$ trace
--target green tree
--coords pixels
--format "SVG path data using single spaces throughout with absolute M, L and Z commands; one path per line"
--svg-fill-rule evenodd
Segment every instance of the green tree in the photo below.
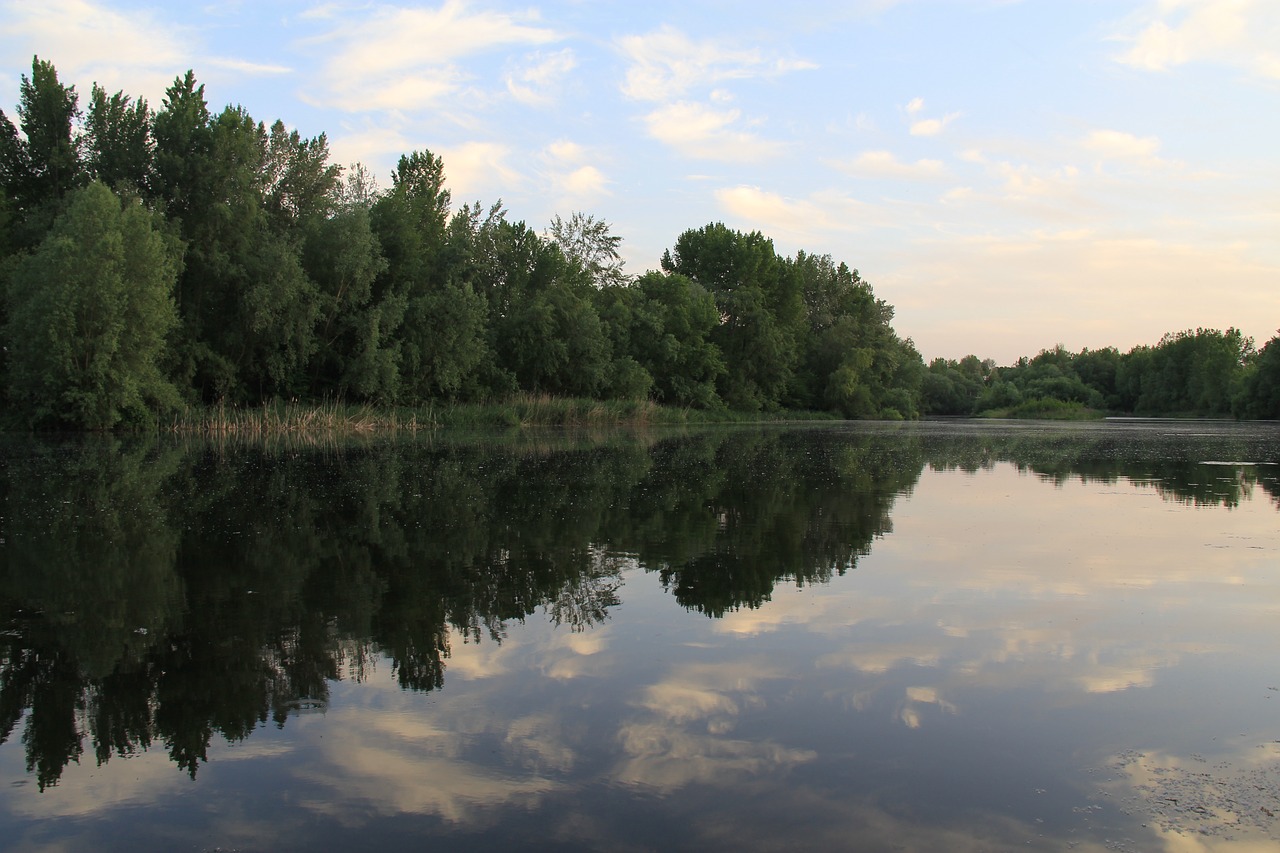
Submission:
M 102 183 L 95 182 L 73 194 L 70 205 L 34 253 L 18 261 L 7 292 L 8 316 L 4 337 L 9 349 L 9 397 L 28 425 L 108 429 L 123 421 L 147 421 L 154 411 L 177 404 L 177 392 L 160 371 L 167 335 L 177 322 L 172 297 L 179 259 L 178 247 L 158 229 L 155 217 L 136 200 L 122 201 Z
M 74 135 L 75 124 L 81 114 L 75 89 L 62 84 L 53 65 L 34 56 L 31 77 L 21 76 L 17 129 L 0 110 L 0 179 L 17 215 L 17 239 L 20 246 L 31 247 L 40 241 L 55 217 L 63 208 L 63 199 L 72 190 L 84 184 L 84 176 L 78 142 Z
M 1255 358 L 1251 360 L 1241 378 L 1240 389 L 1236 396 L 1234 411 L 1240 417 L 1255 419 L 1280 420 L 1280 334 L 1266 343 Z
M 721 321 L 711 335 L 723 356 L 727 368 L 719 382 L 719 394 L 731 407 L 744 410 L 777 409 L 781 404 L 798 362 L 798 337 L 804 321 L 804 307 L 797 279 L 788 273 L 784 263 L 775 253 L 772 242 L 756 231 L 745 235 L 716 222 L 700 229 L 685 231 L 662 259 L 662 269 L 689 277 L 714 294 Z
M 150 193 L 154 180 L 154 144 L 151 132 L 153 117 L 145 100 L 134 101 L 120 91 L 109 97 L 104 90 L 95 84 L 92 89 L 83 138 L 85 165 L 91 177 L 104 183 L 119 192 Z
M 600 288 L 625 284 L 628 278 L 623 271 L 624 264 L 618 250 L 622 239 L 612 234 L 606 221 L 575 211 L 567 222 L 557 214 L 548 229 L 547 238 L 558 247 L 567 259 L 581 266 L 595 287 Z

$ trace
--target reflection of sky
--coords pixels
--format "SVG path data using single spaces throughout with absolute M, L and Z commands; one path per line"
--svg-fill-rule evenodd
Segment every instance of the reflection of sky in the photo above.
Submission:
M 1090 770 L 1125 750 L 1143 751 L 1116 776 L 1116 797 L 1135 794 L 1160 767 L 1188 766 L 1192 752 L 1245 769 L 1265 759 L 1258 747 L 1276 739 L 1280 680 L 1273 642 L 1280 608 L 1280 525 L 1271 502 L 1254 498 L 1231 510 L 1166 502 L 1150 487 L 1068 481 L 1057 487 L 1003 463 L 976 474 L 927 471 L 893 509 L 893 529 L 848 576 L 800 590 L 782 581 L 764 606 L 714 620 L 679 607 L 651 573 L 629 571 L 622 601 L 605 624 L 574 633 L 537 614 L 509 626 L 503 643 L 452 641 L 443 690 L 419 695 L 401 690 L 385 660 L 364 684 L 337 683 L 326 714 L 290 719 L 283 732 L 264 728 L 244 744 L 217 747 L 196 783 L 188 783 L 159 750 L 94 771 L 90 758 L 36 803 L 25 790 L 6 798 L 14 815 L 111 816 L 143 801 L 205 797 L 221 805 L 201 837 L 228 844 L 281 839 L 285 828 L 315 842 L 410 818 L 463 833 L 488 833 L 521 815 L 570 839 L 608 847 L 632 823 L 637 847 L 666 846 L 679 830 L 681 846 L 780 848 L 801 838 L 809 846 L 968 850 L 989 849 L 1103 849 L 1106 831 L 1144 832 L 1138 819 L 1102 809 Z M 1151 828 L 1133 850 L 1262 850 L 1264 830 L 1229 841 Z M 273 825 L 248 805 L 257 796 L 290 814 Z M 21 774 L 12 742 L 0 754 L 10 779 Z

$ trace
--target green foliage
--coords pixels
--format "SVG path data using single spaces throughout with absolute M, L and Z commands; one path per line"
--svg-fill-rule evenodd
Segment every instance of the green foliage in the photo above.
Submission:
M 101 181 L 119 192 L 146 194 L 151 191 L 154 181 L 155 150 L 151 131 L 153 118 L 145 100 L 134 101 L 120 91 L 108 98 L 106 91 L 95 84 L 92 89 L 83 142 L 86 168 L 93 179 Z
M 108 429 L 122 422 L 143 422 L 177 403 L 176 390 L 159 371 L 168 333 L 176 324 L 172 293 L 180 253 L 158 228 L 153 216 L 135 200 L 122 202 L 103 183 L 95 182 L 72 195 L 69 206 L 34 253 L 18 261 L 7 292 L 8 321 L 3 334 L 9 349 L 9 401 L 28 425 Z
M 15 238 L 20 247 L 29 248 L 38 243 L 64 205 L 66 195 L 85 182 L 78 141 L 72 133 L 80 114 L 75 88 L 62 85 L 52 64 L 33 56 L 31 77 L 21 76 L 17 128 L 0 110 L 0 180 L 15 212 Z
M 548 229 L 548 239 L 559 248 L 567 259 L 581 267 L 595 287 L 602 288 L 625 284 L 627 280 L 618 248 L 622 238 L 611 234 L 608 223 L 580 212 L 574 212 L 566 223 L 558 214 Z
M 1280 334 L 1270 340 L 1247 366 L 1241 376 L 1239 387 L 1234 403 L 1234 412 L 1240 417 L 1255 419 L 1280 420 Z
M 156 371 L 189 400 L 249 406 L 276 398 L 341 399 L 418 406 L 436 401 L 497 400 L 516 392 L 637 400 L 650 396 L 667 405 L 736 412 L 821 411 L 859 419 L 969 414 L 1056 401 L 1069 407 L 1151 414 L 1275 417 L 1275 345 L 1258 352 L 1237 329 L 1186 331 L 1121 355 L 1115 348 L 1069 352 L 1062 344 L 1002 368 L 973 356 L 924 364 L 912 342 L 893 331 L 893 311 L 854 270 L 826 255 L 778 256 L 769 238 L 716 223 L 683 232 L 662 259 L 663 270 L 628 280 L 609 224 L 583 212 L 553 221 L 545 237 L 508 218 L 500 203 L 453 206 L 442 159 L 423 149 L 400 158 L 386 193 L 358 163 L 345 174 L 331 164 L 325 135 L 306 140 L 277 120 L 269 128 L 235 105 L 212 114 L 192 71 L 174 80 L 156 114 L 142 101 L 93 86 L 83 124 L 75 88 L 61 84 L 52 65 L 36 58 L 21 83 L 16 125 L 0 111 L 0 276 L 14 279 L 0 321 L 8 337 L 31 319 L 11 313 L 19 303 L 34 305 L 32 269 L 70 270 L 75 252 L 92 255 L 101 249 L 52 241 L 52 226 L 80 187 L 92 179 L 153 210 L 156 238 L 184 245 L 181 264 L 169 248 L 161 273 L 178 275 L 174 298 L 180 323 L 157 351 Z M 118 415 L 33 408 L 40 393 L 29 359 L 11 370 L 0 362 L 0 375 L 28 423 L 107 423 Z M 124 405 L 133 420 L 171 394 L 157 391 L 153 402 Z M 77 272 L 81 292 L 96 292 L 89 274 Z M 5 340 L 13 354 L 26 344 Z
M 673 249 L 663 255 L 662 266 L 668 273 L 678 273 L 692 279 L 714 295 L 721 320 L 710 336 L 723 356 L 727 368 L 718 381 L 719 395 L 730 407 L 747 410 L 774 410 L 781 406 L 798 362 L 798 339 L 804 319 L 804 306 L 798 281 L 788 273 L 785 262 L 775 254 L 772 242 L 758 232 L 744 235 L 717 222 L 699 229 L 686 231 L 678 237 Z

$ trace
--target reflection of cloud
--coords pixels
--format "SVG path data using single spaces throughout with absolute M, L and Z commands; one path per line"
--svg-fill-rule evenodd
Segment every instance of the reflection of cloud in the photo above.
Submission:
M 921 640 L 908 643 L 868 643 L 846 648 L 821 656 L 818 660 L 818 667 L 852 669 L 871 674 L 881 674 L 902 665 L 937 666 L 943 655 L 942 643 L 931 643 Z
M 958 711 L 954 704 L 941 699 L 936 688 L 928 687 L 909 687 L 906 691 L 906 697 L 898 712 L 898 717 L 908 728 L 916 729 L 922 725 L 920 705 L 935 705 L 945 713 L 954 714 Z
M 509 772 L 491 772 L 459 756 L 465 742 L 461 733 L 437 726 L 430 721 L 382 710 L 349 710 L 330 714 L 330 724 L 344 735 L 317 742 L 326 763 L 343 768 L 341 774 L 326 773 L 323 765 L 312 765 L 298 772 L 310 781 L 335 789 L 332 796 L 305 803 L 308 808 L 346 822 L 362 822 L 370 811 L 385 815 L 404 813 L 433 814 L 454 823 L 470 820 L 478 808 L 502 804 L 534 806 L 542 796 L 558 788 L 558 784 L 535 773 L 517 779 Z M 513 750 L 531 759 L 528 763 L 550 765 L 567 759 L 553 747 L 540 745 L 534 735 L 538 723 L 515 721 L 508 742 Z
M 743 706 L 757 705 L 761 702 L 755 692 L 761 681 L 783 677 L 782 673 L 768 668 L 750 660 L 740 660 L 734 663 L 706 664 L 689 664 L 676 667 L 666 679 L 645 689 L 640 704 L 653 712 L 674 722 L 683 723 L 717 716 L 732 717 L 737 715 Z
M 734 740 L 712 735 L 697 735 L 674 730 L 666 723 L 629 723 L 623 726 L 619 736 L 626 758 L 615 772 L 615 778 L 624 783 L 645 785 L 665 790 L 677 789 L 693 784 L 730 786 L 740 784 L 744 775 L 756 775 L 773 772 L 813 760 L 818 755 L 810 750 L 787 748 L 769 741 Z
M 550 714 L 541 714 L 516 719 L 510 723 L 505 742 L 508 752 L 515 761 L 533 772 L 541 774 L 556 773 L 566 773 L 572 770 L 576 761 L 576 752 L 565 743 L 560 731 L 560 719 Z
M 1223 851 L 1227 853 L 1258 853 L 1275 850 L 1280 837 L 1280 819 L 1276 818 L 1280 801 L 1280 750 L 1272 743 L 1226 757 L 1182 756 L 1159 752 L 1147 753 L 1130 750 L 1118 755 L 1110 763 L 1111 769 L 1121 771 L 1120 781 L 1109 785 L 1106 795 L 1129 811 L 1139 813 L 1158 834 L 1168 853 Z
M 519 643 L 508 639 L 500 643 L 483 640 L 479 642 L 463 640 L 463 636 L 458 631 L 451 631 L 450 644 L 450 656 L 447 662 L 448 676 L 470 679 L 485 679 L 504 675 L 513 668 L 512 658 L 518 654 Z
M 547 660 L 542 669 L 548 677 L 560 680 L 568 680 L 585 677 L 607 675 L 613 663 L 612 656 L 604 653 L 609 649 L 609 628 L 597 626 L 587 631 L 579 632 L 557 631 L 546 652 Z
M 88 757 L 89 767 L 71 766 L 60 778 L 55 789 L 43 794 L 37 791 L 35 778 L 24 779 L 20 750 L 13 749 L 11 744 L 7 751 L 15 766 L 7 778 L 24 780 L 8 786 L 5 798 L 5 810 L 19 815 L 42 818 L 83 818 L 106 813 L 124 806 L 159 801 L 177 785 L 187 782 L 162 748 L 141 752 L 126 758 L 112 758 L 106 767 L 110 772 L 92 772 L 93 756 Z M 128 773 L 116 772 L 126 761 Z

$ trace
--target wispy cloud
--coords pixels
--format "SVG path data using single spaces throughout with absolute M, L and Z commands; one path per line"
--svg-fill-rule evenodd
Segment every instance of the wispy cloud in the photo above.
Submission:
M 174 24 L 149 11 L 134 10 L 123 12 L 90 0 L 49 0 L 40 4 L 5 0 L 0 5 L 5 24 L 0 29 L 0 50 L 26 66 L 33 54 L 55 63 L 62 81 L 77 84 L 80 91 L 88 88 L 87 83 L 96 81 L 109 90 L 122 89 L 128 94 L 157 101 L 178 70 L 190 67 L 198 46 L 194 31 Z
M 474 55 L 503 48 L 544 45 L 561 39 L 559 33 L 539 25 L 532 16 L 470 10 L 465 2 L 450 0 L 438 8 L 383 6 L 355 21 L 338 19 L 338 28 L 324 39 L 329 59 L 321 77 L 321 87 L 308 95 L 311 101 L 353 112 L 376 110 L 395 111 L 425 108 L 458 91 L 471 74 L 459 63 Z
M 756 162 L 782 151 L 783 145 L 763 139 L 753 128 L 761 122 L 745 118 L 741 109 L 725 107 L 737 99 L 727 84 L 731 81 L 776 77 L 790 72 L 816 68 L 811 62 L 769 54 L 762 50 L 709 39 L 696 41 L 673 27 L 664 27 L 651 33 L 618 38 L 617 48 L 630 63 L 620 90 L 631 99 L 662 104 L 643 118 L 650 136 L 688 157 L 733 162 Z
M 681 97 L 696 87 L 710 87 L 727 80 L 774 76 L 794 71 L 817 68 L 815 64 L 802 60 L 767 56 L 757 49 L 735 47 L 711 40 L 695 41 L 672 27 L 664 27 L 649 34 L 622 37 L 617 43 L 619 49 L 631 62 L 622 89 L 627 96 L 640 100 L 665 101 Z
M 555 92 L 565 77 L 577 67 L 577 61 L 572 49 L 567 48 L 550 54 L 536 53 L 527 58 L 522 67 L 507 74 L 506 80 L 508 92 L 520 102 L 532 106 L 540 106 L 553 102 Z
M 1117 62 L 1152 71 L 1166 71 L 1191 62 L 1210 61 L 1240 67 L 1257 76 L 1272 80 L 1280 80 L 1280 6 L 1271 0 L 1162 0 L 1129 19 L 1115 39 L 1129 43 L 1128 49 L 1115 57 Z
M 716 201 L 728 219 L 747 229 L 756 229 L 799 246 L 820 246 L 829 243 L 831 234 L 845 234 L 857 232 L 882 219 L 877 207 L 848 196 L 835 193 L 820 194 L 807 198 L 790 198 L 752 186 L 745 185 L 717 190 L 715 194 Z
M 590 161 L 591 155 L 584 147 L 569 140 L 561 139 L 547 146 L 542 153 L 541 158 L 546 167 L 544 176 L 549 185 L 547 194 L 554 199 L 556 208 L 566 208 L 575 206 L 609 194 L 608 186 L 610 181 L 599 167 Z
M 783 148 L 781 143 L 766 140 L 742 127 L 741 111 L 736 109 L 718 110 L 693 102 L 682 101 L 658 108 L 644 118 L 650 136 L 689 157 L 732 162 L 757 162 L 778 154 Z
M 833 166 L 841 171 L 856 177 L 878 178 L 929 179 L 943 177 L 947 173 L 942 161 L 931 159 L 921 159 L 912 163 L 899 160 L 891 151 L 865 151 L 852 160 L 832 162 Z

